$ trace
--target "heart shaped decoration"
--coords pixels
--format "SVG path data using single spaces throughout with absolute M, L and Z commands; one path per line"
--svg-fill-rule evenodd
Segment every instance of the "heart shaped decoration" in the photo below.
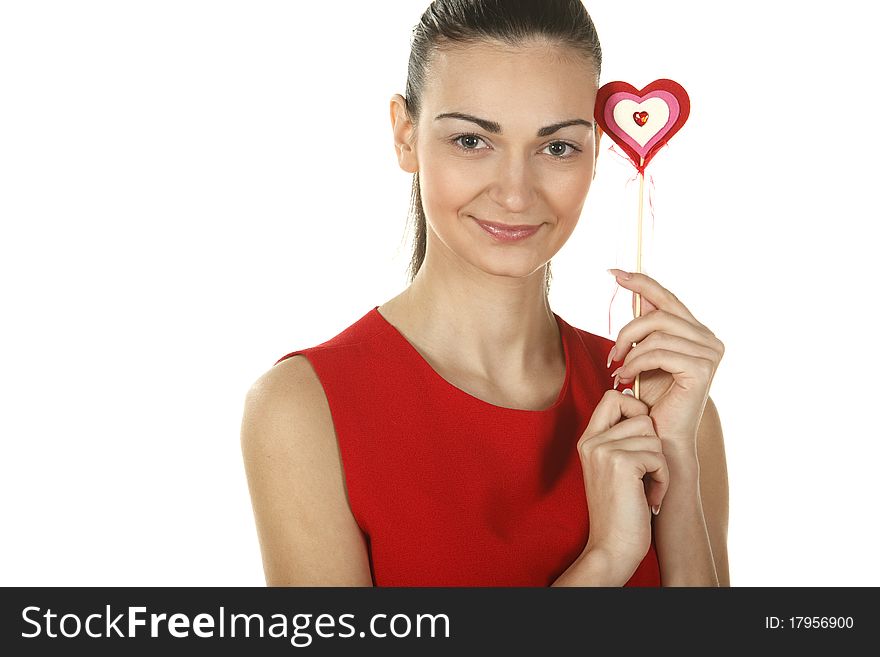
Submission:
M 605 133 L 627 153 L 640 173 L 644 174 L 644 169 L 659 150 L 685 124 L 690 112 L 690 102 L 688 94 L 681 85 L 671 79 L 658 79 L 640 90 L 625 82 L 618 81 L 606 83 L 598 90 L 594 113 L 594 118 Z

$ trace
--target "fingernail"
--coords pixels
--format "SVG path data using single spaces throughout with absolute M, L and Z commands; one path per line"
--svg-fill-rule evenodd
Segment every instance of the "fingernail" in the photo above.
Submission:
M 655 516 L 659 514 L 660 506 L 661 505 L 652 505 L 651 509 L 653 514 L 655 515 Z
M 619 373 L 623 368 L 623 366 L 619 366 L 615 371 L 611 372 L 610 376 L 613 377 Z
M 616 390 L 619 383 L 619 375 L 617 375 L 616 377 L 615 375 L 613 389 L 615 389 Z
M 632 389 L 630 388 L 625 388 L 622 392 L 622 394 L 627 395 L 633 396 L 634 398 L 634 393 Z
M 607 271 L 616 277 L 626 280 L 630 280 L 632 278 L 632 274 L 618 269 L 608 269 Z
M 606 368 L 610 368 L 610 365 L 616 352 L 616 344 L 615 347 L 614 345 L 609 353 Z

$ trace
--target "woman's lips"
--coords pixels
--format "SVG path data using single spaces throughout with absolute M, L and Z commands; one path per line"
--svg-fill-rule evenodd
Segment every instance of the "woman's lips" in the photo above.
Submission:
M 525 239 L 535 234 L 540 228 L 542 224 L 534 225 L 518 225 L 514 226 L 482 221 L 474 218 L 477 224 L 486 232 L 498 240 L 505 242 L 511 242 Z

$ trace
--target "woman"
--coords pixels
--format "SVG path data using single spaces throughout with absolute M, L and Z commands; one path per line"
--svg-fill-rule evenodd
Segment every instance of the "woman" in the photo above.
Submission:
M 616 343 L 569 325 L 548 306 L 550 261 L 574 231 L 595 172 L 601 132 L 592 119 L 601 66 L 601 49 L 592 21 L 578 0 L 533 2 L 436 0 L 414 30 L 405 98 L 395 94 L 390 107 L 395 147 L 401 169 L 414 174 L 415 246 L 409 286 L 325 343 L 286 354 L 253 385 L 246 402 L 242 444 L 267 581 L 269 585 L 438 586 L 623 586 L 728 585 L 726 552 L 727 484 L 720 424 L 708 390 L 724 345 L 673 295 L 648 276 L 618 272 L 618 283 L 642 295 L 643 315 L 622 328 Z M 623 392 L 640 372 L 640 401 Z

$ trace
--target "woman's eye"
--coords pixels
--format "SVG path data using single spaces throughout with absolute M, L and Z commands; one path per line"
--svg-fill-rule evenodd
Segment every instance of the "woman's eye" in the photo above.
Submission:
M 582 150 L 573 144 L 562 141 L 556 141 L 549 144 L 544 150 L 551 149 L 549 154 L 560 160 L 570 159 L 575 156 L 575 153 Z M 464 134 L 456 137 L 451 140 L 460 150 L 467 152 L 486 150 L 483 148 L 476 148 L 477 143 L 485 141 L 476 134 Z M 566 148 L 571 150 L 566 152 Z
M 476 135 L 470 134 L 465 134 L 457 137 L 452 140 L 457 146 L 463 150 L 481 150 L 479 149 L 473 148 L 466 146 L 462 146 L 462 141 L 467 139 L 467 143 L 473 144 L 475 142 L 484 141 Z
M 546 147 L 551 150 L 551 155 L 557 156 L 560 159 L 567 159 L 574 156 L 575 152 L 582 150 L 567 142 L 557 141 L 558 142 L 553 142 Z M 566 148 L 571 149 L 566 156 Z

